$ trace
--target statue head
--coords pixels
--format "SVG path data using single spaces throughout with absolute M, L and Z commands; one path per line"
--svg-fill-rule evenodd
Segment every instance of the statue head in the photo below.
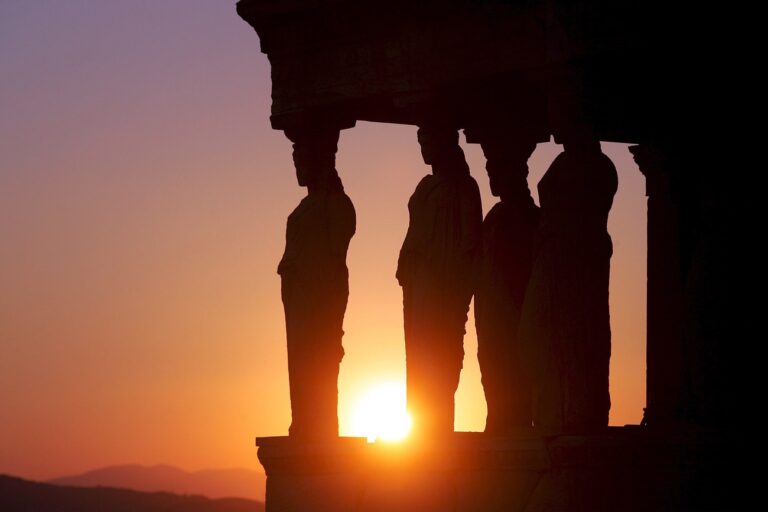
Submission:
M 424 162 L 432 167 L 434 175 L 453 172 L 461 172 L 468 173 L 469 169 L 459 142 L 458 131 L 449 125 L 425 125 L 418 129 L 417 136 Z
M 491 191 L 494 196 L 503 198 L 520 193 L 530 195 L 527 184 L 528 168 L 527 161 L 535 148 L 535 143 L 498 137 L 499 138 L 484 138 L 481 143 L 486 160 L 486 169 L 488 174 Z
M 293 159 L 296 172 L 297 181 L 300 186 L 307 187 L 310 192 L 325 190 L 343 190 L 338 174 L 335 168 L 335 160 L 339 131 L 330 129 L 326 130 L 318 129 L 314 130 L 287 130 L 286 133 L 293 142 Z

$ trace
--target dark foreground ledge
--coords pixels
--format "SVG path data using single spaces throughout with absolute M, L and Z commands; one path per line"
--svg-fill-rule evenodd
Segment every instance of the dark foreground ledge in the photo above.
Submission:
M 733 509 L 735 468 L 733 462 L 734 444 L 726 435 L 710 432 L 652 430 L 636 427 L 607 428 L 602 434 L 545 436 L 530 431 L 511 437 L 493 438 L 477 433 L 457 433 L 450 438 L 431 442 L 369 443 L 363 438 L 342 438 L 321 442 L 301 442 L 285 437 L 257 438 L 258 456 L 267 473 L 267 512 L 298 511 L 422 512 L 441 511 L 537 511 L 708 511 Z

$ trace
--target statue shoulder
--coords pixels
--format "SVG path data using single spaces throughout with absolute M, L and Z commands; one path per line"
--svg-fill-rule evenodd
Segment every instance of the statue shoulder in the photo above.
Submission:
M 310 196 L 305 196 L 299 203 L 291 212 L 288 217 L 288 222 L 289 226 L 293 223 L 297 222 L 299 218 L 303 217 L 308 211 L 312 209 L 313 205 Z
M 422 178 L 418 183 L 415 189 L 414 194 L 415 195 L 422 193 L 431 188 L 436 184 L 436 178 L 433 174 L 428 174 Z
M 355 217 L 355 208 L 350 198 L 343 192 L 342 193 L 334 194 L 328 196 L 327 203 L 329 207 L 333 208 L 335 215 L 339 215 L 345 217 Z
M 354 234 L 356 227 L 356 214 L 354 206 L 350 198 L 343 192 L 328 195 L 326 199 L 326 208 L 325 213 L 332 225 L 342 230 L 342 232 Z
M 408 204 L 409 208 L 413 208 L 415 205 L 423 203 L 425 199 L 435 187 L 437 183 L 435 180 L 435 176 L 428 174 L 420 180 L 410 198 Z
M 340 201 L 342 205 L 346 210 L 350 211 L 354 214 L 355 211 L 354 204 L 346 193 L 342 193 L 341 195 L 340 193 Z
M 501 200 L 493 205 L 485 216 L 484 223 L 491 224 L 498 222 L 500 218 L 503 218 L 505 214 L 507 209 Z

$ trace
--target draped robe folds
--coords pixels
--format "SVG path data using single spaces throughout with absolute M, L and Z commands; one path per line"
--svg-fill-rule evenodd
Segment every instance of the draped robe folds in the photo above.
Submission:
M 306 197 L 288 217 L 285 252 L 278 268 L 285 314 L 288 351 L 289 379 L 292 419 L 289 434 L 293 436 L 338 436 L 337 383 L 340 363 L 344 353 L 342 345 L 343 321 L 348 299 L 348 270 L 346 264 L 347 249 L 355 230 L 355 212 L 351 200 L 342 192 L 315 192 Z
M 534 263 L 523 308 L 520 332 L 534 385 L 534 424 L 540 427 L 556 430 L 588 430 L 607 426 L 610 403 L 608 383 L 611 340 L 608 295 L 612 242 L 607 230 L 607 219 L 617 187 L 617 175 L 613 163 L 602 153 L 573 154 L 566 151 L 558 156 L 538 185 L 541 210 L 541 217 L 534 250 Z
M 488 411 L 485 432 L 495 434 L 508 433 L 512 428 L 530 426 L 532 422 L 530 386 L 526 377 L 525 364 L 518 337 L 521 309 L 531 269 L 534 238 L 539 217 L 539 211 L 530 196 L 521 197 L 502 201 L 493 206 L 483 222 L 483 237 L 474 302 L 475 320 L 478 339 L 478 356 Z
M 453 431 L 454 399 L 463 360 L 463 340 L 469 305 L 473 291 L 473 277 L 476 256 L 481 238 L 482 211 L 479 190 L 475 181 L 468 173 L 429 175 L 422 179 L 408 203 L 410 222 L 407 234 L 399 256 L 397 278 L 403 288 L 404 322 L 406 349 L 407 395 L 408 408 L 414 419 L 414 428 L 418 431 L 443 434 Z

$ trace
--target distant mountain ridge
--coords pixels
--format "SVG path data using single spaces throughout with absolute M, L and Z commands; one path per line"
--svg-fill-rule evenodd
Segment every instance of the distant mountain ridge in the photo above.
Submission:
M 77 475 L 66 476 L 48 480 L 49 484 L 84 487 L 93 487 L 97 486 L 121 488 L 147 492 L 158 492 L 163 491 L 178 494 L 202 495 L 211 498 L 241 497 L 260 501 L 264 500 L 266 480 L 264 473 L 245 469 L 213 469 L 190 472 L 168 465 L 144 466 L 136 464 L 103 467 Z
M 151 493 L 105 487 L 90 488 L 84 487 L 71 487 L 35 482 L 0 474 L 0 509 L 4 512 L 188 512 L 264 512 L 264 503 L 240 498 L 211 499 L 201 496 L 181 496 L 165 492 Z

